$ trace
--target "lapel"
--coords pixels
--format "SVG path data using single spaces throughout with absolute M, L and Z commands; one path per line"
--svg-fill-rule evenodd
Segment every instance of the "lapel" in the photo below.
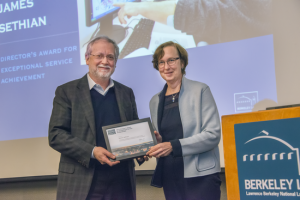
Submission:
M 183 110 L 184 111 L 186 110 L 182 108 L 185 108 L 185 105 L 182 103 L 185 102 L 180 100 L 183 99 L 183 95 L 185 92 L 185 87 L 186 83 L 188 80 L 184 75 L 182 78 L 181 87 L 180 89 L 178 102 L 179 110 L 180 114 L 183 114 Z M 181 120 L 183 120 L 182 118 Z
M 94 136 L 96 136 L 96 128 L 95 123 L 94 112 L 91 98 L 90 91 L 88 83 L 87 75 L 85 75 L 85 76 L 81 78 L 77 86 L 78 90 L 77 97 L 83 110 L 84 110 L 85 116 L 88 122 Z
M 163 89 L 159 95 L 158 111 L 157 112 L 157 121 L 158 131 L 160 134 L 161 127 L 161 123 L 163 114 L 164 104 L 166 91 L 168 86 L 167 85 L 166 83 Z
M 122 103 L 126 101 L 125 97 L 126 98 L 123 94 L 124 91 L 122 90 L 121 85 L 117 82 L 113 80 L 114 81 L 115 93 L 116 98 L 120 114 L 120 117 L 122 122 L 126 122 L 127 120 L 125 112 L 126 112 L 125 109 L 124 104 Z

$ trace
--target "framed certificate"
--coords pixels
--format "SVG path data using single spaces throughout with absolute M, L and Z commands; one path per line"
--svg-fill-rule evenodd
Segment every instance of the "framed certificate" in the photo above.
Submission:
M 107 150 L 116 156 L 116 160 L 121 160 L 138 157 L 146 155 L 147 151 L 153 146 L 157 144 L 156 138 L 151 123 L 150 118 L 143 118 L 145 119 L 136 120 L 102 127 L 103 132 L 105 140 L 107 146 Z

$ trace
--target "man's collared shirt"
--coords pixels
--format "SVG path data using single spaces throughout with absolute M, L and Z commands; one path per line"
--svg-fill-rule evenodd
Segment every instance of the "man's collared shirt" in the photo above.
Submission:
M 87 73 L 88 82 L 90 90 L 94 88 L 94 89 L 102 95 L 105 96 L 110 88 L 114 86 L 114 83 L 111 78 L 108 86 L 104 91 L 103 89 L 100 85 L 95 83 L 89 75 L 89 73 Z

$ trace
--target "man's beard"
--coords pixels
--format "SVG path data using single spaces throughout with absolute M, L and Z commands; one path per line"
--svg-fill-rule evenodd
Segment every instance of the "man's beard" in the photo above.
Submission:
M 113 74 L 114 70 L 114 68 L 109 67 L 111 66 L 105 65 L 98 65 L 96 70 L 94 71 L 93 72 L 94 75 L 99 78 L 108 78 Z M 107 72 L 99 71 L 100 66 L 102 68 L 106 68 L 111 70 Z

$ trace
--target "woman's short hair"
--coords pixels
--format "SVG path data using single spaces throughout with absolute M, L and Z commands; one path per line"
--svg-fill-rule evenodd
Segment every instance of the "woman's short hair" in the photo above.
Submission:
M 181 62 L 183 62 L 183 66 L 184 66 L 182 70 L 182 74 L 185 75 L 186 73 L 185 69 L 188 64 L 188 54 L 186 50 L 180 45 L 177 43 L 170 41 L 164 43 L 159 46 L 158 46 L 153 55 L 153 61 L 152 59 L 153 66 L 157 71 L 158 69 L 158 63 L 160 59 L 164 56 L 164 48 L 169 46 L 173 46 L 177 49 L 179 57 Z

